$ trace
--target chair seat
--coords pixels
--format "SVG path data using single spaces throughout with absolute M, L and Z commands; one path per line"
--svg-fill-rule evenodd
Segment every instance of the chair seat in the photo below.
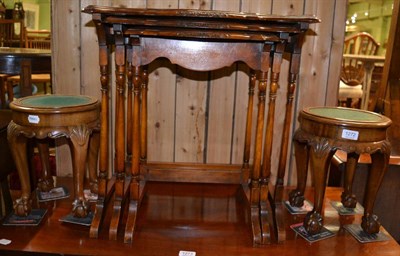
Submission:
M 362 84 L 356 85 L 351 85 L 353 86 L 348 85 L 342 81 L 340 81 L 339 88 L 339 96 L 338 94 L 339 99 L 356 98 L 362 98 L 363 94 Z

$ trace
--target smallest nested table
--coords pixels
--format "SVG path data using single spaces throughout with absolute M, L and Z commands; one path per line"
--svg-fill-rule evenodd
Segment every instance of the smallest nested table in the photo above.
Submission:
M 303 205 L 307 176 L 308 161 L 310 161 L 310 168 L 313 173 L 313 181 L 315 189 L 314 206 L 313 210 L 308 213 L 304 221 L 304 225 L 309 233 L 314 234 L 319 232 L 322 227 L 322 210 L 328 170 L 332 157 L 338 149 L 347 152 L 347 160 L 344 178 L 344 190 L 341 197 L 343 206 L 350 208 L 354 208 L 357 202 L 352 190 L 353 179 L 359 155 L 366 152 L 371 155 L 372 164 L 369 173 L 366 187 L 364 203 L 364 214 L 361 225 L 364 231 L 371 234 L 379 232 L 380 226 L 376 216 L 372 212 L 377 193 L 387 168 L 390 155 L 390 144 L 387 138 L 387 130 L 391 123 L 391 119 L 376 113 L 355 109 L 335 107 L 311 107 L 303 110 L 299 116 L 300 126 L 294 136 L 295 153 L 298 176 L 297 188 L 290 193 L 289 198 L 291 205 L 299 207 Z

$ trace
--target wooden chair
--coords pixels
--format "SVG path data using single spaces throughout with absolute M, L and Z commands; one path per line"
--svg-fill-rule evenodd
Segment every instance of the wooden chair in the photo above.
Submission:
M 25 35 L 24 32 L 25 30 L 23 24 L 23 20 L 4 19 L 0 19 L 0 47 L 24 47 L 24 39 Z M 0 74 L 0 94 L 1 108 L 6 108 L 7 106 L 6 94 L 7 90 L 7 79 L 9 76 L 4 74 Z
M 329 164 L 336 151 L 341 150 L 347 153 L 347 160 L 344 178 L 344 190 L 341 196 L 341 202 L 345 208 L 356 208 L 357 201 L 352 191 L 352 184 L 359 156 L 363 153 L 370 154 L 372 163 L 368 176 L 363 206 L 364 210 L 361 226 L 364 231 L 370 234 L 378 233 L 380 229 L 380 224 L 377 217 L 373 213 L 373 206 L 380 186 L 388 166 L 390 155 L 390 143 L 387 137 L 387 130 L 392 123 L 390 119 L 377 113 L 356 109 L 336 107 L 310 107 L 301 111 L 299 117 L 300 126 L 294 135 L 294 142 L 297 173 L 297 187 L 289 193 L 289 201 L 292 206 L 301 207 L 304 201 L 304 193 L 306 185 L 308 165 L 313 173 L 314 195 L 314 209 L 307 214 L 304 220 L 304 226 L 310 234 L 316 234 L 321 230 L 323 220 L 322 211 Z
M 4 19 L 0 19 L 0 47 L 24 47 L 24 40 L 25 36 L 24 21 L 22 20 Z
M 100 108 L 100 104 L 98 100 L 88 96 L 78 95 L 79 96 L 65 95 L 39 95 L 35 96 L 30 96 L 14 100 L 10 104 L 10 108 L 12 112 L 12 120 L 8 126 L 7 136 L 20 179 L 22 193 L 21 198 L 17 199 L 14 205 L 15 214 L 19 216 L 26 216 L 30 213 L 32 205 L 26 149 L 28 138 L 35 138 L 37 143 L 43 167 L 43 176 L 37 185 L 39 191 L 50 191 L 53 187 L 53 180 L 50 173 L 48 159 L 49 152 L 46 138 L 54 138 L 65 137 L 69 139 L 73 163 L 74 191 L 75 199 L 73 205 L 73 213 L 75 217 L 83 218 L 87 216 L 89 209 L 87 202 L 84 198 L 83 187 L 86 165 L 88 165 L 91 188 L 92 192 L 97 192 L 97 178 L 96 171 L 97 165 L 93 164 L 97 159 L 97 150 L 89 149 L 89 139 L 93 130 L 97 130 L 99 126 Z M 97 148 L 99 136 L 94 136 L 90 143 L 95 148 Z M 87 164 L 87 153 L 89 152 L 89 159 Z
M 26 48 L 43 49 L 51 49 L 51 33 L 48 31 L 25 31 L 25 44 Z M 48 94 L 48 89 L 47 84 L 51 83 L 51 74 L 31 74 L 31 80 L 33 84 L 43 84 L 43 90 L 44 94 Z M 12 88 L 20 82 L 20 75 L 16 75 L 7 78 L 7 82 L 8 84 L 7 88 Z M 51 84 L 50 86 L 50 94 L 51 92 Z
M 26 31 L 25 36 L 25 46 L 26 48 L 45 49 L 51 49 L 51 32 L 47 30 L 41 30 L 35 31 L 29 30 L 31 31 Z
M 348 58 L 343 58 L 342 64 L 341 75 L 340 73 L 341 79 L 339 87 L 339 105 L 349 107 L 353 107 L 356 105 L 352 101 L 353 99 L 362 99 L 364 92 L 365 88 L 363 88 L 364 76 L 365 71 L 364 66 L 362 62 L 356 59 Z M 344 44 L 344 54 L 367 55 L 376 55 L 379 48 L 379 43 L 369 34 L 365 32 L 361 32 L 352 35 L 346 38 Z M 359 100 L 357 106 L 359 106 L 362 100 Z

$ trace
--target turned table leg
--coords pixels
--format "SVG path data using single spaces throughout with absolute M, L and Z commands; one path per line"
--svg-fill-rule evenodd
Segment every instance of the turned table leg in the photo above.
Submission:
M 98 157 L 99 153 L 100 135 L 99 131 L 94 131 L 90 137 L 88 153 L 88 165 L 89 181 L 90 189 L 91 193 L 97 194 L 98 192 L 97 168 Z

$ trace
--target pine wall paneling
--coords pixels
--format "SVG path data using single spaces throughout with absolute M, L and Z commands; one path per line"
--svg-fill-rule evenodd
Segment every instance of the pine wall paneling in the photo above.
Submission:
M 297 126 L 297 112 L 304 107 L 315 105 L 335 105 L 345 24 L 346 0 L 321 1 L 317 0 L 172 0 L 165 1 L 149 0 L 132 0 L 128 1 L 118 0 L 79 0 L 52 1 L 52 17 L 54 36 L 53 75 L 55 92 L 85 94 L 100 97 L 100 90 L 97 39 L 90 15 L 80 13 L 80 9 L 90 4 L 117 6 L 157 8 L 187 8 L 225 10 L 290 15 L 314 14 L 323 21 L 319 24 L 313 24 L 304 41 L 299 79 L 296 90 L 296 103 L 293 109 L 290 137 Z M 149 65 L 148 114 L 148 160 L 166 162 L 225 163 L 241 164 L 242 160 L 246 114 L 247 110 L 249 74 L 248 68 L 239 63 L 214 72 L 194 72 L 172 64 L 168 60 L 160 59 Z M 278 165 L 286 101 L 288 74 L 288 57 L 284 56 L 277 95 L 274 129 L 272 160 L 272 181 L 274 182 Z M 288 151 L 286 183 L 293 184 L 296 176 L 292 146 Z M 112 74 L 110 85 L 115 84 L 113 59 L 111 63 Z M 63 159 L 67 152 L 59 149 L 57 159 Z M 72 172 L 65 167 L 57 171 L 64 175 Z M 256 89 L 253 117 L 257 106 L 257 91 Z M 254 131 L 252 140 L 254 145 Z M 114 136 L 110 135 L 111 142 Z

